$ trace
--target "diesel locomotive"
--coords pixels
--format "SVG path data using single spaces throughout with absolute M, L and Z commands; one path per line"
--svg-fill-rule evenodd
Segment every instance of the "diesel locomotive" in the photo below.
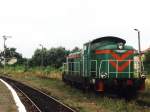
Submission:
M 64 71 L 62 77 L 63 81 L 69 84 L 84 88 L 92 88 L 96 91 L 101 92 L 113 90 L 119 91 L 117 90 L 130 90 L 135 91 L 144 90 L 145 84 L 145 75 L 142 68 L 143 68 L 143 64 L 142 63 L 140 59 L 139 61 L 139 55 L 137 51 L 132 46 L 126 45 L 126 41 L 123 39 L 117 37 L 111 36 L 106 36 L 108 37 L 104 37 L 98 38 L 84 44 L 82 50 L 70 53 L 66 58 L 66 63 L 63 64 Z

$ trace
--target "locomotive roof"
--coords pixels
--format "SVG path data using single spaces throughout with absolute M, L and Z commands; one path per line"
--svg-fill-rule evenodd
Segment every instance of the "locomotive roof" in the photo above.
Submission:
M 118 37 L 110 36 L 106 36 L 104 37 L 98 38 L 91 41 L 92 45 L 94 43 L 106 41 L 110 41 L 119 43 L 120 42 L 124 44 L 127 42 L 125 40 Z

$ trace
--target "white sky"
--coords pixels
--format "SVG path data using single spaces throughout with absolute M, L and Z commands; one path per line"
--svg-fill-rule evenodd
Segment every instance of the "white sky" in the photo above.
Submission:
M 39 44 L 43 44 L 47 48 L 62 46 L 66 47 L 67 49 L 71 49 L 77 46 L 82 47 L 83 43 L 96 38 L 104 36 L 117 36 L 123 38 L 127 41 L 127 44 L 132 45 L 136 48 L 138 48 L 137 43 L 137 32 L 132 29 L 137 28 L 141 31 L 141 39 L 142 49 L 145 49 L 150 46 L 150 0 L 0 0 L 0 36 L 5 35 L 10 35 L 13 37 L 7 40 L 7 46 L 17 48 L 17 51 L 23 54 L 24 57 L 32 57 L 33 53 L 36 48 L 40 48 Z M 3 50 L 3 41 L 1 37 L 0 42 L 0 49 Z

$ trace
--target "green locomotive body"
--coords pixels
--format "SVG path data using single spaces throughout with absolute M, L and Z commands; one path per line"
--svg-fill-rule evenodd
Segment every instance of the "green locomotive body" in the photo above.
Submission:
M 126 41 L 120 38 L 116 37 L 108 36 L 109 37 L 104 37 L 96 39 L 83 45 L 83 50 L 69 54 L 64 65 L 63 79 L 65 82 L 86 88 L 92 87 L 93 88 L 97 91 L 114 90 L 131 88 L 136 91 L 139 90 L 143 90 L 145 85 L 145 75 L 142 74 L 139 69 L 139 64 L 142 64 L 137 60 L 135 60 L 135 57 L 137 57 L 137 54 L 135 49 L 131 46 L 125 45 Z

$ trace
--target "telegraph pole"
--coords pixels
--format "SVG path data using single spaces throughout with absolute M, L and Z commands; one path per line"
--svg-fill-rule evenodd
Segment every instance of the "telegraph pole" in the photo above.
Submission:
M 41 67 L 43 71 L 44 61 L 44 53 L 43 52 L 44 48 L 42 44 L 40 44 L 38 45 L 42 47 L 42 51 L 41 60 Z
M 139 54 L 139 61 L 140 65 L 139 63 L 139 69 L 141 75 L 142 69 L 141 56 L 141 46 L 140 35 L 140 31 L 137 29 L 133 29 L 138 32 L 138 42 Z
M 4 36 L 2 36 L 4 40 L 4 75 L 5 73 L 6 61 L 6 40 L 9 38 L 11 38 L 11 36 L 2 35 Z

